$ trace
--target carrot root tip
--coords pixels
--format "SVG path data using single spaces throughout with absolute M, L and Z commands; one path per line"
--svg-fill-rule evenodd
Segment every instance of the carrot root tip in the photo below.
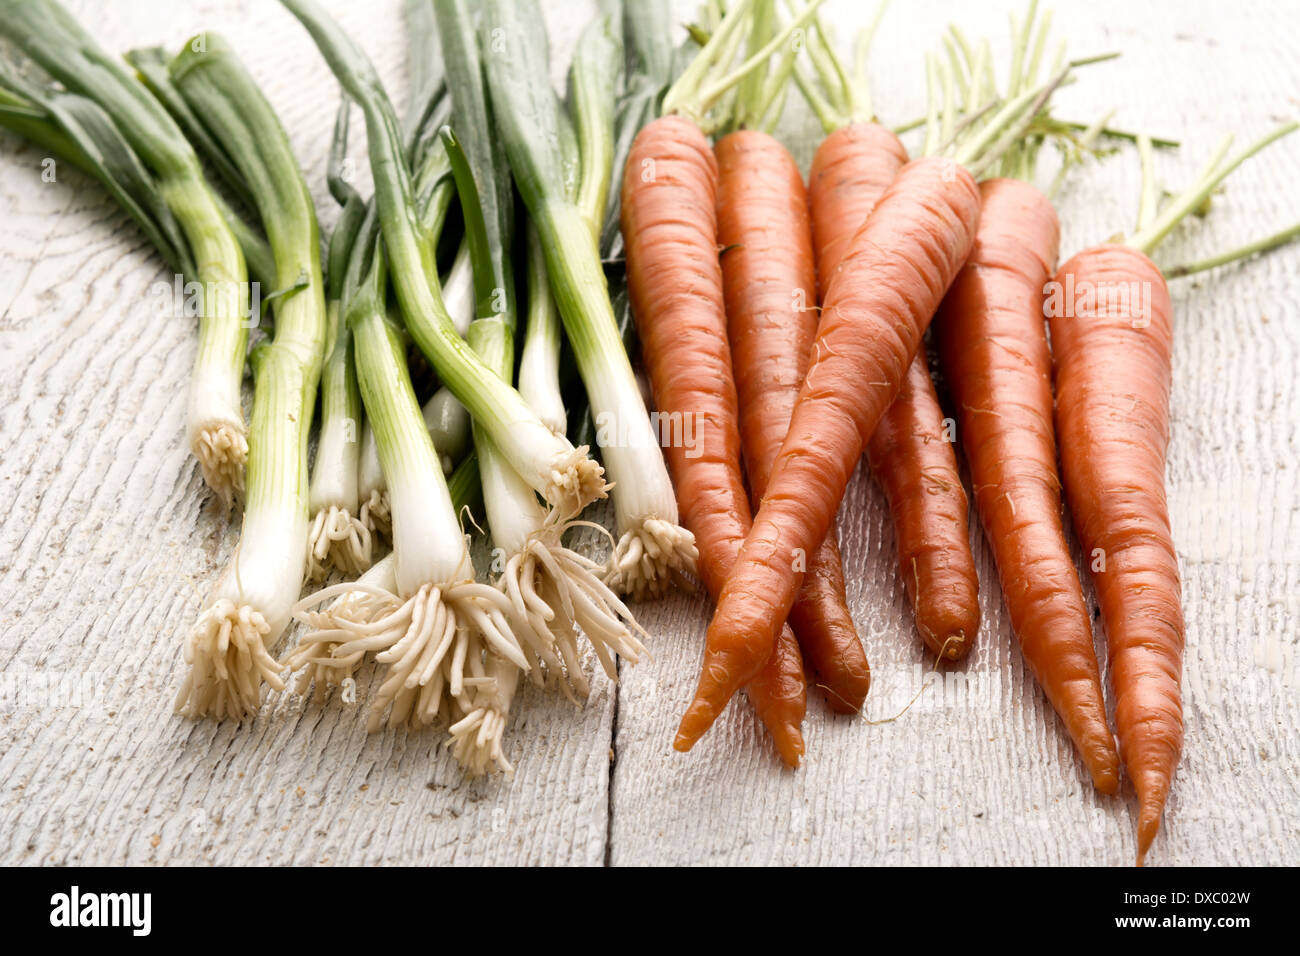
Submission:
M 793 742 L 790 746 L 783 748 L 778 748 L 782 762 L 789 770 L 797 770 L 800 765 L 801 759 L 805 752 L 805 747 L 800 733 L 798 740 Z
M 1157 796 L 1149 796 L 1142 799 L 1137 829 L 1137 866 L 1143 866 L 1146 855 L 1159 831 L 1164 805 L 1164 793 Z
M 955 661 L 965 658 L 973 643 L 962 629 L 948 635 L 942 642 L 937 652 L 940 659 L 950 661 Z
M 720 709 L 713 706 L 710 702 L 696 698 L 690 706 L 681 721 L 673 745 L 678 752 L 687 752 L 706 733 L 716 720 L 720 713 Z
M 1092 780 L 1095 789 L 1100 793 L 1107 796 L 1113 796 L 1119 791 L 1120 775 L 1117 755 L 1110 753 L 1103 753 L 1094 760 L 1090 768 Z

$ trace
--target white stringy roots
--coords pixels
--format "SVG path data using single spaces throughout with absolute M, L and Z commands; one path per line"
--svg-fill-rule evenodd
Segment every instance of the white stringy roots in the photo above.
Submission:
M 370 533 L 372 537 L 381 537 L 391 540 L 391 515 L 389 499 L 387 492 L 380 490 L 372 490 L 366 500 L 361 503 L 358 516 L 358 520 Z
M 483 652 L 489 649 L 526 668 L 528 663 L 515 641 L 506 615 L 511 611 L 508 599 L 496 589 L 470 580 L 442 588 L 427 583 L 406 601 L 384 589 L 353 581 L 320 591 L 298 605 L 295 614 L 312 628 L 285 661 L 292 666 L 308 666 L 311 679 L 324 684 L 339 683 L 353 672 L 366 653 L 374 652 L 377 661 L 391 667 L 371 706 L 368 728 L 372 732 L 384 725 L 422 727 L 445 721 L 448 714 L 443 697 L 462 698 L 468 688 L 491 678 L 484 673 Z M 328 611 L 307 614 L 302 607 L 338 598 Z M 465 712 L 474 710 L 464 698 Z
M 659 597 L 680 583 L 685 575 L 694 575 L 698 553 L 693 534 L 671 522 L 655 518 L 646 518 L 622 535 L 611 556 L 606 575 L 606 583 L 617 592 L 630 595 L 636 600 Z
M 260 706 L 262 681 L 276 690 L 284 690 L 284 685 L 279 676 L 282 667 L 268 652 L 264 640 L 271 630 L 261 613 L 222 598 L 203 611 L 186 641 L 184 653 L 189 671 L 175 703 L 176 712 L 192 718 L 206 717 L 241 719 L 256 712 Z
M 513 773 L 513 767 L 505 756 L 502 743 L 504 731 L 509 721 L 509 710 L 519 673 L 516 666 L 491 654 L 488 659 L 488 677 L 475 680 L 471 688 L 466 680 L 467 693 L 449 698 L 449 707 L 452 723 L 448 729 L 450 738 L 447 745 L 459 763 L 470 777 L 477 777 L 492 772 Z
M 564 516 L 576 516 L 590 502 L 607 496 L 609 486 L 605 483 L 603 466 L 589 456 L 589 447 L 584 445 L 574 449 L 552 469 L 549 482 L 542 497 Z
M 358 622 L 378 620 L 390 609 L 394 596 L 387 590 L 355 582 L 316 592 L 294 607 L 295 618 L 306 623 L 309 632 L 290 652 L 280 664 L 297 674 L 293 692 L 305 697 L 314 692 L 341 686 L 354 675 L 366 655 L 364 649 L 357 649 L 344 654 L 335 654 L 338 645 L 356 637 Z M 311 607 L 334 596 L 338 595 L 334 605 L 323 611 L 311 611 Z M 348 626 L 339 626 L 339 622 L 346 622 Z
M 525 652 L 532 658 L 531 678 L 539 687 L 554 681 L 572 700 L 571 690 L 584 698 L 590 690 L 582 667 L 578 641 L 579 632 L 586 636 L 607 676 L 617 682 L 616 654 L 634 665 L 646 649 L 636 635 L 645 633 L 627 606 L 600 577 L 605 567 L 562 545 L 561 538 L 568 529 L 579 526 L 601 527 L 577 520 L 561 521 L 553 510 L 545 525 L 530 536 L 524 549 L 510 558 L 497 584 L 510 599 L 518 637 Z
M 328 509 L 318 511 L 309 530 L 307 576 L 309 580 L 320 580 L 326 575 L 331 566 L 351 577 L 356 577 L 368 570 L 372 562 L 372 532 L 361 516 L 353 517 L 347 509 L 331 505 Z
M 199 462 L 205 481 L 221 498 L 227 509 L 231 508 L 244 489 L 244 473 L 248 452 L 247 438 L 242 430 L 228 423 L 208 425 L 199 432 L 192 445 L 192 451 Z

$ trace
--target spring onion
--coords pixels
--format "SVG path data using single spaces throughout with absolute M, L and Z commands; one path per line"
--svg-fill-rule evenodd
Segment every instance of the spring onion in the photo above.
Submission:
M 312 200 L 281 125 L 259 89 L 221 37 L 207 33 L 202 44 L 190 43 L 168 67 L 173 82 L 213 135 L 221 141 L 248 185 L 276 261 L 278 287 L 296 290 L 275 300 L 275 337 L 259 344 L 252 354 L 255 383 L 246 497 L 240 543 L 186 641 L 185 656 L 191 668 L 177 699 L 177 710 L 187 715 L 241 718 L 258 709 L 262 681 L 280 690 L 279 666 L 269 652 L 287 626 L 302 587 L 307 549 L 307 445 L 328 328 L 320 256 L 319 233 Z
M 636 3 L 620 5 L 625 43 L 625 62 L 616 115 L 612 174 L 619 174 L 624 167 L 634 139 L 644 125 L 658 115 L 659 103 L 672 78 L 675 60 L 686 60 L 695 41 L 688 38 L 675 53 L 671 40 L 673 21 L 670 3 L 665 0 L 642 0 Z M 635 355 L 638 345 L 627 287 L 620 218 L 621 202 L 620 189 L 610 188 L 600 246 L 619 334 L 629 355 Z M 596 444 L 596 427 L 585 393 L 571 370 L 564 382 L 565 395 L 569 397 L 570 440 L 577 444 Z
M 452 197 L 452 190 L 441 182 L 447 174 L 444 152 L 437 140 L 437 128 L 444 122 L 449 106 L 446 96 L 445 75 L 437 47 L 434 11 L 428 0 L 406 0 L 404 14 L 408 36 L 408 67 L 412 80 L 412 96 L 403 125 L 406 154 L 414 170 L 413 183 L 420 221 L 432 236 L 440 235 Z M 358 465 L 359 519 L 373 538 L 391 539 L 391 517 L 385 481 L 373 432 L 367 422 L 362 431 Z M 469 444 L 468 413 L 441 387 L 422 409 L 446 474 Z M 463 335 L 473 317 L 472 286 L 468 250 L 456 259 L 443 287 L 444 301 L 459 332 Z
M 444 387 L 440 387 L 422 407 L 422 417 L 438 452 L 444 474 L 449 475 L 470 449 L 470 419 L 462 404 Z M 392 536 L 387 491 L 372 430 L 367 425 L 363 430 L 358 461 L 358 489 L 361 521 L 372 535 Z M 473 278 L 467 246 L 461 248 L 443 284 L 444 302 L 458 332 L 466 335 L 474 313 Z
M 680 572 L 693 570 L 696 553 L 693 536 L 678 525 L 677 505 L 660 448 L 614 317 L 590 215 L 569 197 L 564 181 L 560 105 L 550 85 L 546 33 L 537 4 L 523 0 L 491 0 L 485 5 L 483 31 L 500 50 L 486 59 L 497 124 L 521 193 L 540 235 L 551 285 L 597 423 L 603 460 L 613 480 L 618 539 L 611 561 L 610 579 L 620 590 L 637 595 L 662 592 Z M 600 75 L 590 79 L 610 88 L 575 98 L 575 104 L 604 101 L 613 95 L 612 83 Z M 612 137 L 610 123 L 578 121 L 578 129 L 597 138 Z M 580 144 L 580 155 L 607 152 L 595 143 Z
M 384 249 L 373 229 L 356 243 L 345 289 L 343 313 L 353 333 L 358 377 L 367 416 L 372 425 L 390 497 L 393 535 L 392 578 L 379 587 L 373 583 L 388 566 L 381 562 L 359 580 L 320 590 L 294 608 L 298 615 L 323 602 L 333 600 L 331 628 L 308 633 L 288 660 L 311 662 L 335 678 L 357 664 L 366 652 L 376 652 L 377 661 L 392 666 L 371 707 L 370 730 L 387 724 L 425 726 L 447 717 L 446 695 L 460 700 L 466 713 L 472 712 L 472 688 L 487 680 L 484 657 L 489 649 L 524 670 L 529 667 L 509 623 L 510 601 L 495 588 L 476 582 L 465 537 L 411 384 L 402 334 L 387 318 L 385 308 L 387 281 Z
M 557 512 L 543 510 L 532 489 L 522 480 L 496 448 L 490 436 L 475 425 L 474 438 L 479 457 L 486 513 L 500 570 L 497 585 L 512 601 L 516 631 L 526 652 L 533 656 L 533 681 L 543 684 L 543 672 L 561 686 L 586 696 L 589 686 L 579 660 L 577 634 L 586 635 L 608 676 L 617 681 L 616 653 L 635 665 L 644 648 L 631 629 L 639 629 L 630 611 L 600 578 L 600 566 L 562 544 L 563 534 L 571 528 L 589 523 L 574 519 L 563 520 Z M 469 331 L 469 345 L 507 381 L 513 369 L 513 328 L 510 313 L 491 313 L 476 318 Z M 480 303 L 490 306 L 489 285 L 499 269 L 483 259 L 503 253 L 489 238 L 481 235 L 483 217 L 475 214 L 477 199 L 473 177 L 457 176 L 461 207 L 471 211 L 465 215 L 470 248 L 478 251 L 474 270 Z M 448 149 L 454 169 L 463 169 L 460 145 L 448 136 Z M 492 703 L 508 706 L 509 696 L 499 695 Z M 603 197 L 597 197 L 593 206 L 603 209 Z M 480 117 L 463 117 L 470 124 Z
M 502 754 L 501 737 L 509 717 L 509 711 L 520 670 L 507 661 L 497 659 L 486 661 L 494 679 L 492 684 L 481 689 L 470 707 L 462 707 L 463 714 L 451 727 L 453 749 L 458 760 L 472 774 L 481 773 L 491 765 L 508 772 L 512 769 Z M 505 525 L 517 512 L 512 506 L 522 500 L 535 509 L 541 510 L 534 492 L 518 476 L 497 450 L 485 430 L 474 426 L 474 444 L 479 457 L 486 514 L 496 545 L 502 547 L 497 528 Z M 508 380 L 513 363 L 512 330 L 508 314 L 494 314 L 478 318 L 470 325 L 468 343 L 487 364 Z M 532 631 L 519 629 L 520 617 L 516 611 L 513 619 L 526 656 L 532 658 L 538 651 L 530 645 L 534 637 Z M 506 498 L 502 491 L 507 482 L 522 498 Z M 539 669 L 532 665 L 531 670 L 540 677 Z M 481 268 L 475 270 L 476 276 L 485 274 Z
M 321 424 L 309 490 L 309 509 L 313 517 L 308 542 L 308 579 L 320 579 L 331 566 L 352 578 L 364 572 L 371 565 L 373 545 L 371 530 L 362 516 L 359 489 L 362 406 L 355 370 L 351 334 L 341 317 L 341 301 L 348 258 L 365 216 L 365 202 L 342 174 L 347 142 L 349 103 L 344 99 L 337 113 L 327 167 L 330 192 L 344 207 L 328 244 L 326 297 L 331 339 L 321 377 Z
M 360 105 L 366 118 L 370 156 L 386 256 L 391 260 L 393 280 L 407 329 L 446 385 L 490 436 L 521 476 L 552 505 L 574 515 L 589 502 L 606 494 L 602 467 L 588 457 L 585 449 L 576 449 L 547 428 L 514 389 L 495 376 L 458 335 L 443 302 L 434 267 L 434 250 L 431 237 L 412 213 L 414 206 L 410 175 L 403 161 L 394 112 L 370 61 L 354 42 L 311 0 L 284 0 L 286 6 L 307 28 L 345 89 Z
M 523 647 L 533 658 L 532 678 L 540 685 L 545 675 L 585 696 L 589 688 L 579 657 L 577 638 L 585 635 L 610 678 L 617 680 L 615 653 L 635 664 L 644 649 L 632 630 L 639 629 L 629 610 L 599 577 L 600 566 L 562 544 L 564 532 L 582 523 L 542 509 L 535 495 L 498 450 L 491 436 L 475 423 L 474 442 L 479 454 L 486 513 L 495 548 L 494 570 L 499 570 L 496 585 L 510 596 L 515 612 L 515 626 Z M 507 222 L 498 233 L 492 226 L 493 198 L 511 178 L 504 157 L 480 135 L 475 158 L 467 155 L 471 144 L 458 142 L 447 129 L 444 136 L 465 221 L 466 241 L 473 255 L 478 315 L 467 334 L 470 347 L 507 382 L 514 369 L 515 314 L 510 308 L 498 309 L 495 294 L 510 266 L 508 250 L 512 230 Z M 465 128 L 483 130 L 491 127 L 476 45 L 466 44 L 463 94 L 453 85 L 454 117 Z M 528 251 L 531 264 L 528 291 L 541 299 L 527 308 L 528 319 L 550 320 L 545 333 L 558 349 L 559 327 L 540 249 L 533 244 Z M 584 67 L 615 72 L 618 49 L 609 39 L 606 20 L 586 32 L 578 45 Z M 606 196 L 598 181 L 609 182 L 608 158 L 588 157 L 591 174 L 584 201 L 592 214 L 591 231 L 595 237 Z M 440 20 L 448 32 L 473 36 L 471 15 L 462 0 L 439 0 Z M 571 194 L 583 193 L 576 136 L 573 140 Z M 549 395 L 558 399 L 558 376 L 550 377 Z M 509 696 L 500 693 L 494 706 L 509 706 Z
M 444 181 L 448 174 L 445 156 L 436 136 L 436 124 L 444 123 L 448 108 L 440 61 L 435 56 L 433 10 L 424 0 L 407 0 L 406 17 L 410 43 L 409 65 L 413 78 L 413 97 L 405 122 L 406 153 L 415 169 L 413 180 L 419 220 L 432 237 L 440 235 L 454 191 Z M 368 423 L 363 428 L 359 450 L 358 475 L 359 520 L 373 537 L 391 538 L 391 518 L 387 489 L 373 432 Z M 469 425 L 463 407 L 442 388 L 423 407 L 425 422 L 435 440 L 446 473 L 469 444 Z M 467 329 L 473 313 L 472 284 L 468 251 L 457 258 L 444 286 L 444 301 L 461 335 Z
M 509 635 L 509 626 L 476 583 L 460 531 L 419 535 L 421 498 L 427 500 L 436 520 L 455 523 L 459 501 L 443 508 L 436 493 L 401 492 L 407 486 L 432 488 L 442 483 L 439 466 L 429 467 L 428 452 L 437 453 L 428 427 L 436 426 L 437 396 L 416 419 L 424 429 L 413 429 L 409 407 L 414 400 L 394 324 L 383 322 L 384 259 L 378 250 L 366 273 L 362 248 L 357 247 L 345 294 L 350 325 L 358 330 L 357 355 L 369 407 L 385 409 L 368 419 L 367 444 L 375 456 L 363 451 L 361 470 L 368 497 L 361 510 L 389 518 L 385 476 L 393 476 L 393 445 L 405 443 L 416 463 L 409 478 L 394 477 L 391 520 L 396 550 L 353 584 L 325 590 L 302 602 L 298 610 L 311 629 L 285 661 L 291 669 L 303 669 L 299 690 L 342 683 L 358 667 L 367 651 L 379 651 L 379 661 L 395 665 L 372 706 L 370 727 L 376 730 L 390 707 L 389 725 L 407 721 L 419 725 L 442 721 L 456 725 L 460 734 L 456 755 L 474 772 L 486 759 L 508 768 L 499 746 L 505 720 L 484 709 L 484 702 L 500 700 L 496 682 L 486 670 L 499 671 L 503 687 L 513 687 L 522 656 L 485 652 L 495 636 Z M 410 158 L 418 165 L 414 178 L 421 222 L 434 238 L 440 233 L 449 193 L 439 186 L 448 168 L 440 145 L 414 131 Z M 461 248 L 448 279 L 448 300 L 465 330 L 474 314 L 473 276 L 467 248 Z M 440 581 L 452 583 L 432 600 L 442 611 L 430 610 L 428 584 L 401 581 L 399 570 L 410 564 L 426 564 L 441 551 L 443 565 L 430 564 Z M 444 621 L 433 642 L 405 624 L 433 623 L 431 613 L 442 613 Z M 403 641 L 425 655 L 420 672 L 413 670 L 420 658 L 402 652 Z M 476 629 L 447 627 L 458 617 L 468 614 Z M 487 747 L 466 746 L 467 741 L 478 741 L 487 729 Z M 453 476 L 452 486 L 463 485 L 464 464 Z M 308 610 L 331 599 L 333 604 L 325 611 Z M 386 447 L 390 453 L 382 469 L 378 460 Z M 364 228 L 373 232 L 375 211 Z M 414 526 L 414 537 L 402 533 Z
M 597 577 L 600 567 L 562 546 L 559 539 L 569 524 L 540 504 L 533 489 L 520 478 L 483 428 L 474 427 L 474 439 L 480 465 L 486 512 L 502 572 L 496 584 L 513 604 L 515 632 L 537 683 L 550 676 L 567 692 L 570 685 L 585 694 L 588 688 L 576 647 L 577 629 L 581 625 L 591 638 L 605 667 L 614 676 L 613 653 L 624 653 L 634 662 L 642 649 L 618 613 L 631 622 L 631 614 Z M 467 230 L 461 249 L 471 251 L 475 318 L 468 330 L 468 344 L 489 368 L 508 382 L 513 366 L 514 314 L 509 297 L 498 295 L 508 266 L 509 225 L 496 232 L 487 225 L 492 203 L 482 203 L 479 182 L 490 195 L 509 178 L 503 161 L 480 143 L 476 157 L 446 128 L 443 135 Z M 493 769 L 510 771 L 501 742 L 520 671 L 517 663 L 491 652 L 483 654 L 484 679 L 473 682 L 469 698 L 451 692 L 445 703 L 453 753 L 472 776 Z M 365 646 L 343 640 L 348 623 L 390 610 L 392 601 L 381 592 L 395 589 L 395 580 L 383 562 L 362 579 L 366 592 L 344 589 L 331 609 L 306 616 L 312 630 L 289 661 L 291 667 L 308 665 L 315 684 L 339 683 L 363 658 Z M 451 56 L 465 68 L 457 72 L 471 88 L 462 92 L 453 84 L 457 120 L 470 128 L 487 126 L 481 87 L 473 88 L 481 73 L 475 46 Z M 453 1 L 439 4 L 440 18 L 451 32 L 462 31 L 470 17 L 464 5 Z M 430 698 L 423 708 L 431 714 L 436 703 Z
M 485 240 L 507 251 L 506 238 L 512 233 L 513 193 L 508 174 L 498 182 L 482 175 L 486 169 L 506 168 L 499 144 L 494 140 L 482 74 L 476 31 L 462 0 L 426 0 L 425 6 L 435 13 L 440 54 L 447 69 L 448 88 L 457 116 L 483 116 L 481 123 L 458 123 L 466 139 L 466 154 L 472 158 L 473 174 L 482 177 L 488 187 L 480 196 Z M 424 406 L 426 421 L 447 470 L 463 454 L 470 441 L 470 414 L 445 385 Z M 476 311 L 470 251 L 467 240 L 462 242 L 450 274 L 442 287 L 443 301 L 460 337 L 465 338 Z M 490 285 L 486 286 L 497 300 L 497 310 L 515 310 L 513 271 L 494 266 Z M 412 47 L 412 60 L 420 58 L 420 52 Z
M 229 506 L 243 487 L 248 444 L 241 406 L 241 388 L 248 335 L 246 261 L 202 173 L 197 155 L 169 115 L 142 84 L 97 45 L 92 37 L 54 0 L 3 0 L 0 4 L 0 31 L 68 89 L 97 102 L 157 179 L 159 192 L 185 234 L 203 293 L 198 347 L 187 415 L 188 441 L 210 486 Z
M 519 367 L 517 387 L 525 400 L 543 422 L 556 434 L 566 434 L 567 416 L 560 384 L 560 362 L 562 342 L 562 329 L 554 298 L 551 292 L 540 238 L 530 221 L 526 234 L 527 298 L 525 334 Z
M 568 420 L 561 380 L 563 345 L 562 323 L 546 269 L 546 261 L 541 239 L 534 224 L 530 220 L 526 227 L 526 279 L 528 296 L 525 335 L 518 376 L 519 391 L 545 424 L 558 434 L 566 433 Z M 576 201 L 582 186 L 583 158 L 580 154 L 577 133 L 566 115 L 560 114 L 559 143 L 567 195 Z M 585 200 L 588 205 L 594 204 L 602 177 L 597 173 L 588 178 Z M 580 49 L 592 50 L 591 34 L 594 24 L 585 29 L 579 41 Z M 589 155 L 587 169 L 592 168 L 594 157 Z M 594 443 L 594 434 L 588 444 Z M 578 401 L 585 401 L 585 394 Z
M 296 616 L 307 624 L 308 632 L 284 658 L 283 665 L 299 675 L 293 690 L 303 696 L 344 684 L 359 667 L 366 652 L 363 646 L 338 656 L 335 652 L 340 643 L 353 637 L 355 622 L 379 618 L 378 611 L 391 605 L 391 597 L 397 593 L 396 555 L 391 551 L 359 577 L 356 588 L 339 588 L 333 604 L 321 611 L 311 609 L 328 600 L 317 593 L 299 602 L 295 609 Z M 471 522 L 475 511 L 481 512 L 481 487 L 477 456 L 472 450 L 462 461 L 447 481 L 453 508 L 458 516 L 468 513 Z
M 495 215 L 491 202 L 484 210 L 477 182 L 484 182 L 488 195 L 495 195 L 500 184 L 509 184 L 508 173 L 485 141 L 479 138 L 474 162 L 447 128 L 441 134 L 460 199 L 467 234 L 460 253 L 469 253 L 472 269 L 471 311 L 479 315 L 468 328 L 469 344 L 486 364 L 508 381 L 513 363 L 513 298 L 500 293 L 511 286 L 507 278 L 509 223 L 496 220 L 490 229 L 484 214 Z M 466 660 L 484 671 L 458 690 L 451 680 L 433 679 L 427 698 L 411 708 L 431 719 L 447 715 L 454 755 L 472 776 L 494 769 L 511 771 L 501 743 L 520 670 L 517 662 L 484 648 L 485 654 L 471 653 Z M 314 628 L 291 663 L 311 663 L 316 681 L 335 682 L 359 663 L 365 649 L 354 642 L 338 642 L 341 623 L 390 611 L 394 598 L 383 597 L 383 590 L 396 591 L 397 581 L 378 570 L 362 579 L 367 592 L 345 591 L 334 607 L 311 622 Z M 516 511 L 515 502 L 501 496 L 502 481 L 508 481 L 528 507 L 539 513 L 538 525 L 547 517 L 532 488 L 522 482 L 481 428 L 475 428 L 475 443 L 484 473 L 483 483 L 489 524 L 503 527 Z M 462 68 L 453 72 L 452 89 L 458 116 L 470 124 L 476 118 L 484 119 L 486 107 L 472 29 L 468 31 L 470 42 L 460 47 L 444 42 L 444 52 Z M 438 4 L 440 19 L 451 36 L 464 35 L 469 16 L 463 6 L 454 0 Z M 537 649 L 529 647 L 527 653 L 535 658 Z M 558 672 L 559 660 L 549 655 Z
M 561 383 L 562 327 L 558 309 L 550 287 L 542 241 L 535 226 L 530 222 L 527 229 L 527 256 L 528 310 L 518 383 L 518 389 L 542 420 L 558 434 L 567 431 L 567 417 Z M 570 101 L 583 100 L 581 108 L 574 106 L 575 114 L 583 125 L 612 124 L 612 98 L 605 96 L 613 77 L 619 73 L 618 59 L 622 49 L 609 31 L 610 17 L 592 22 L 581 34 L 569 77 Z M 612 136 L 603 136 L 591 129 L 583 139 L 596 146 L 582 154 L 579 149 L 580 133 L 567 125 L 562 129 L 567 165 L 573 168 L 566 180 L 570 196 L 600 230 L 599 217 L 604 213 L 609 190 L 614 144 Z
M 343 269 L 364 212 L 364 203 L 340 173 L 346 141 L 347 113 L 342 109 L 336 121 L 327 179 L 332 193 L 344 209 L 329 244 L 330 267 L 326 301 L 330 325 L 327 363 L 321 380 L 322 425 L 316 460 L 312 470 L 309 498 L 313 516 L 309 537 L 308 578 L 320 577 L 330 563 L 353 575 L 369 565 L 370 526 L 350 516 L 357 512 L 356 491 L 360 400 L 352 370 L 350 336 L 338 327 L 336 302 Z M 217 138 L 207 129 L 171 79 L 166 52 L 158 47 L 130 51 L 126 57 L 205 159 L 210 161 L 228 187 L 248 204 L 253 201 L 248 185 Z M 276 265 L 264 240 L 256 245 L 250 229 L 237 214 L 222 207 L 245 254 L 250 275 L 276 299 L 289 290 L 277 289 Z

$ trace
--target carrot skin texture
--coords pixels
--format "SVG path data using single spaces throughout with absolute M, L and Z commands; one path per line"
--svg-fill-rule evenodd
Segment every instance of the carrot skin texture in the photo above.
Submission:
M 815 271 L 806 191 L 795 161 L 781 143 L 766 133 L 746 130 L 732 133 L 718 141 L 714 149 L 719 168 L 718 229 L 728 328 L 740 413 L 740 431 L 752 502 L 757 509 L 787 431 L 820 319 L 815 306 Z M 810 555 L 804 581 L 788 620 L 832 710 L 857 714 L 870 687 L 870 667 L 848 608 L 834 522 L 819 547 Z
M 895 530 L 900 571 L 919 633 L 930 651 L 952 661 L 966 656 L 979 630 L 978 578 L 968 535 L 968 503 L 951 443 L 944 436 L 943 416 L 922 347 L 912 362 L 898 396 L 880 421 L 867 446 L 868 463 L 886 494 Z M 810 173 L 810 200 L 822 297 L 857 230 L 907 160 L 906 150 L 892 132 L 876 124 L 850 124 L 827 137 L 816 152 Z
M 1165 280 L 1157 267 L 1141 252 L 1117 244 L 1088 248 L 1065 263 L 1055 276 L 1056 289 L 1092 290 L 1099 295 L 1093 316 L 1079 316 L 1080 309 L 1049 308 L 1055 366 L 1057 428 L 1061 447 L 1062 476 L 1076 531 L 1090 565 L 1105 628 L 1120 751 L 1139 800 L 1137 861 L 1140 866 L 1156 834 L 1182 748 L 1183 722 L 1180 685 L 1184 634 L 1180 579 L 1169 519 L 1164 480 L 1168 440 L 1173 337 L 1172 309 Z M 1141 295 L 1124 297 L 1121 291 L 1150 289 L 1149 308 L 1143 308 Z M 1109 308 L 1101 293 L 1110 293 Z
M 695 697 L 680 724 L 674 747 L 687 751 L 711 725 L 740 685 L 765 662 L 786 620 L 804 575 L 795 566 L 796 555 L 810 554 L 824 538 L 865 445 L 898 390 L 936 308 L 971 247 L 979 217 L 979 191 L 968 172 L 949 160 L 922 158 L 906 165 L 854 238 L 838 272 L 832 278 L 810 364 L 787 435 L 757 516 L 722 592 L 706 638 L 708 660 Z
M 752 520 L 740 469 L 741 456 L 736 393 L 726 330 L 721 269 L 718 261 L 716 217 L 717 166 L 710 144 L 695 124 L 678 117 L 663 117 L 647 125 L 635 139 L 626 165 L 622 196 L 622 228 L 626 248 L 631 304 L 659 414 L 690 416 L 695 426 L 695 442 L 672 441 L 665 451 L 684 526 L 694 534 L 699 552 L 697 569 L 704 586 L 715 599 L 734 563 Z M 800 726 L 807 702 L 802 660 L 793 634 L 787 627 L 760 666 L 743 675 L 756 710 L 768 727 L 786 764 L 794 768 L 805 750 Z
M 779 635 L 770 658 L 745 688 L 747 696 L 757 715 L 771 735 L 783 762 L 790 769 L 797 768 L 805 751 L 802 726 L 807 704 L 807 680 L 800 646 L 791 628 L 787 625 Z M 742 538 L 732 544 L 733 551 L 738 554 Z M 710 591 L 711 596 L 718 592 Z
M 840 551 L 833 522 L 819 548 L 809 560 L 806 573 L 788 617 L 788 625 L 792 628 L 809 660 L 828 707 L 834 712 L 848 715 L 860 713 L 870 687 L 871 673 L 864 647 L 847 605 L 845 581 Z
M 1011 624 L 1029 668 L 1062 719 L 1098 790 L 1110 794 L 1118 788 L 1118 757 L 1107 721 L 1089 614 L 1064 533 L 1053 419 L 1050 353 L 1045 331 L 1044 290 L 1056 264 L 1060 226 L 1052 203 L 1030 184 L 1009 178 L 982 182 L 983 210 L 974 250 L 946 297 L 933 326 L 941 363 L 957 408 L 958 434 L 970 467 L 977 508 L 994 556 Z
M 843 127 L 824 138 L 814 155 L 809 174 L 809 198 L 820 301 L 824 300 L 832 276 L 847 252 L 854 237 L 879 199 L 908 161 L 906 149 L 892 131 L 875 123 L 857 123 Z
M 943 415 L 923 351 L 910 364 L 901 390 L 872 435 L 867 447 L 867 461 L 886 495 L 895 528 L 900 572 L 913 612 L 917 630 L 929 651 L 949 661 L 963 658 L 974 644 L 979 628 L 978 578 L 969 539 L 969 507 L 952 444 L 944 435 Z

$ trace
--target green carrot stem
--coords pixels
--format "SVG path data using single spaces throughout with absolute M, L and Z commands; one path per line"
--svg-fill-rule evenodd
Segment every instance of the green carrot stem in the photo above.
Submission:
M 1293 121 L 1283 125 L 1260 138 L 1226 162 L 1221 161 L 1231 144 L 1230 136 L 1222 145 L 1211 162 L 1194 183 L 1174 200 L 1143 229 L 1125 240 L 1125 244 L 1148 255 L 1183 218 L 1200 207 L 1218 185 L 1243 162 L 1277 140 L 1300 128 L 1300 122 Z
M 1227 264 L 1252 257 L 1257 254 L 1268 252 L 1290 243 L 1300 238 L 1300 222 L 1262 239 L 1206 259 L 1176 266 L 1162 270 L 1167 279 L 1179 278 L 1214 269 Z

